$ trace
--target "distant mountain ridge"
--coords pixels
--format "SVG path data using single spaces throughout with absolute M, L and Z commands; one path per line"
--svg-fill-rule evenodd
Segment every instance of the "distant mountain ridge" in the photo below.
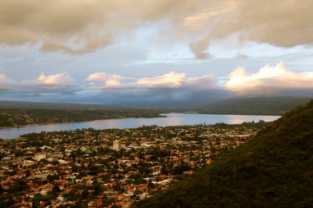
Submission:
M 202 113 L 223 114 L 269 114 L 280 115 L 299 105 L 303 105 L 313 98 L 305 97 L 293 97 L 281 96 L 279 97 L 275 96 L 271 97 L 248 97 L 208 98 L 202 98 L 201 102 L 198 100 L 192 100 L 181 102 L 161 103 L 152 101 L 142 104 L 135 103 L 129 104 L 121 103 L 112 105 L 96 103 L 98 104 L 88 103 L 82 103 L 76 102 L 70 103 L 40 102 L 0 101 L 0 109 L 47 109 L 90 110 L 135 109 L 142 109 L 161 110 L 165 112 L 177 111 L 181 112 L 188 111 L 194 111 Z
M 183 180 L 169 188 L 169 190 L 162 193 L 157 194 L 151 198 L 138 203 L 133 207 L 144 208 L 239 208 L 245 207 L 252 208 L 307 208 L 313 206 L 313 100 L 305 106 L 300 107 L 286 114 L 280 119 L 272 123 L 262 131 L 253 139 L 236 149 L 223 154 L 210 166 L 198 172 L 194 177 Z
M 309 102 L 310 98 L 306 97 L 234 97 L 225 99 L 215 102 L 209 104 L 197 110 L 202 113 L 225 114 L 250 114 L 250 115 L 254 114 L 263 115 L 281 115 L 294 108 L 305 103 Z

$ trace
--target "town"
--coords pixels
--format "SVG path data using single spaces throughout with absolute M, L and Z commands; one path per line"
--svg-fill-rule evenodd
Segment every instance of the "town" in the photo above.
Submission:
M 32 134 L 23 136 L 13 140 L 0 140 L 0 207 L 126 207 L 130 207 L 133 202 L 144 199 L 151 196 L 155 193 L 165 189 L 172 183 L 186 177 L 193 175 L 197 169 L 211 164 L 219 153 L 235 148 L 245 142 L 266 125 L 263 121 L 258 123 L 246 123 L 239 125 L 232 125 L 218 124 L 210 126 L 206 125 L 169 127 L 162 127 L 152 126 L 133 129 L 119 129 L 99 130 L 87 129 L 63 132 Z

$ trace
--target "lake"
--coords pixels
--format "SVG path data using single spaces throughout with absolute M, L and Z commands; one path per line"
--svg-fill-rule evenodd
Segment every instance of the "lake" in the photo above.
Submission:
M 63 131 L 88 128 L 101 129 L 122 128 L 120 129 L 131 128 L 137 128 L 137 127 L 154 125 L 163 126 L 195 125 L 200 124 L 214 124 L 218 123 L 235 124 L 239 124 L 245 122 L 250 122 L 254 121 L 257 122 L 262 120 L 267 122 L 276 120 L 281 116 L 272 116 L 264 115 L 266 116 L 254 115 L 223 115 L 213 114 L 173 113 L 168 114 L 161 114 L 166 117 L 152 118 L 133 118 L 113 119 L 99 120 L 83 122 L 61 123 L 53 124 L 33 125 L 29 125 L 18 128 L 0 128 L 0 138 L 10 139 L 18 137 L 25 134 L 34 133 L 39 133 L 43 131 L 49 132 L 58 131 Z

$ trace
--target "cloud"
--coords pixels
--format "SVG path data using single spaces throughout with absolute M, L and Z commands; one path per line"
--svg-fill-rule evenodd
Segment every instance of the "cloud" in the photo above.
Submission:
M 212 90 L 217 89 L 217 91 L 220 87 L 217 82 L 217 81 L 214 76 L 210 75 L 201 75 L 203 76 L 190 77 L 190 78 L 186 80 L 186 82 L 185 86 L 186 86 L 193 89 L 204 90 Z
M 122 76 L 114 74 L 109 74 L 101 72 L 96 72 L 98 73 L 94 73 L 90 74 L 87 78 L 87 81 L 99 81 L 103 83 L 103 87 L 108 88 L 116 88 L 121 86 L 121 82 L 123 78 L 124 79 Z
M 47 0 L 44 5 L 40 0 L 27 0 L 22 2 L 17 0 L 4 0 L 0 2 L 0 43 L 10 45 L 18 45 L 26 43 L 41 43 L 43 51 L 51 51 L 60 50 L 69 53 L 83 53 L 93 51 L 108 44 L 111 40 L 111 33 L 106 30 L 101 29 L 105 23 L 105 19 L 107 15 L 112 15 L 106 9 L 110 8 L 111 3 L 98 0 L 83 0 L 78 2 L 71 0 Z
M 244 68 L 240 67 L 231 72 L 227 81 L 225 84 L 226 89 L 234 92 L 242 94 L 253 93 L 271 94 L 286 91 L 313 91 L 313 72 L 294 72 L 289 70 L 284 64 L 281 63 L 276 65 L 267 65 L 258 70 L 256 73 L 248 74 Z
M 40 100 L 40 98 L 48 97 L 50 99 L 57 99 L 64 96 L 69 95 L 73 95 L 78 92 L 81 91 L 81 87 L 75 84 L 72 78 L 68 74 L 64 73 L 55 74 L 47 75 L 43 73 L 36 78 L 38 79 L 24 80 L 15 80 L 10 78 L 3 74 L 0 74 L 0 91 L 4 89 L 3 99 L 7 98 L 12 99 L 17 99 L 22 100 L 28 98 L 36 98 L 36 100 Z
M 200 26 L 208 28 L 206 33 L 201 33 L 204 30 L 199 27 L 198 32 L 205 35 L 200 35 L 198 40 L 190 44 L 194 52 L 198 57 L 202 57 L 207 49 L 207 46 L 215 41 L 226 38 L 234 34 L 238 34 L 241 41 L 243 42 L 247 41 L 267 43 L 278 46 L 285 47 L 290 47 L 300 45 L 313 44 L 313 37 L 310 35 L 313 29 L 313 23 L 309 20 L 313 18 L 313 14 L 310 10 L 313 5 L 313 1 L 309 0 L 302 1 L 300 5 L 297 0 L 291 0 L 281 1 L 277 0 L 269 1 L 260 1 L 256 0 L 244 1 L 224 0 L 218 2 L 223 6 L 211 13 L 209 9 L 204 7 L 207 12 L 208 13 L 201 13 L 202 17 L 198 20 L 200 21 Z M 203 21 L 203 14 L 207 14 L 207 21 Z M 200 14 L 195 14 L 194 17 L 196 17 Z
M 84 45 L 77 47 L 66 46 L 64 43 L 60 42 L 44 42 L 42 45 L 41 49 L 46 52 L 61 51 L 70 54 L 74 55 L 81 54 L 89 53 L 94 51 L 98 49 L 111 43 L 112 39 L 113 38 L 109 35 L 103 36 L 105 37 L 95 39 L 91 39 L 84 43 L 83 42 Z
M 36 96 L 50 100 L 55 96 L 55 99 L 63 98 L 69 101 L 78 100 L 86 102 L 97 102 L 102 101 L 106 103 L 121 102 L 126 101 L 130 103 L 143 102 L 149 102 L 146 104 L 153 104 L 154 101 L 161 102 L 182 101 L 189 102 L 190 98 L 194 96 L 194 100 L 204 100 L 216 90 L 222 90 L 217 87 L 215 79 L 211 75 L 195 76 L 187 76 L 187 74 L 173 71 L 153 77 L 144 77 L 140 78 L 132 77 L 126 77 L 116 74 L 110 74 L 102 72 L 91 73 L 86 79 L 87 82 L 81 81 L 79 84 L 75 81 L 66 73 L 51 74 L 41 73 L 36 79 L 26 80 L 11 80 L 4 75 L 0 75 L 0 89 L 5 89 L 9 94 L 27 98 Z M 78 99 L 83 97 L 85 99 Z
M 137 85 L 141 87 L 156 88 L 160 88 L 164 87 L 173 88 L 181 87 L 184 82 L 186 78 L 186 76 L 184 73 L 170 72 L 159 76 L 153 77 L 149 77 L 138 79 L 136 82 Z
M 165 106 L 170 103 L 173 106 L 180 106 L 191 105 L 198 106 L 207 104 L 209 102 L 229 96 L 244 95 L 288 95 L 292 96 L 297 95 L 313 95 L 313 72 L 297 72 L 289 70 L 283 63 L 275 65 L 266 65 L 253 73 L 248 73 L 246 69 L 239 67 L 235 69 L 230 73 L 226 81 L 223 85 L 213 76 L 209 74 L 193 76 L 182 72 L 173 71 L 155 76 L 139 77 L 124 76 L 116 74 L 112 74 L 101 72 L 91 73 L 85 80 L 75 81 L 67 73 L 49 74 L 42 73 L 36 79 L 15 81 L 10 79 L 4 75 L 0 75 L 0 89 L 5 89 L 6 92 L 28 98 L 36 97 L 48 100 L 59 99 L 69 102 L 93 102 L 111 105 L 121 104 L 126 105 Z
M 187 74 L 173 71 L 167 73 L 156 76 L 136 78 L 137 77 L 125 77 L 120 75 L 101 72 L 91 73 L 86 79 L 88 82 L 93 84 L 92 87 L 99 86 L 95 88 L 97 89 L 104 90 L 112 88 L 116 88 L 127 91 L 132 90 L 144 91 L 151 90 L 176 89 L 180 90 L 193 89 L 197 90 L 214 89 L 219 88 L 215 79 L 212 75 L 192 76 L 188 76 Z
M 164 89 L 174 88 L 184 90 L 188 89 L 197 91 L 198 90 L 207 90 L 207 89 L 211 90 L 219 88 L 215 79 L 212 75 L 192 76 L 188 76 L 188 75 L 184 73 L 180 73 L 173 71 L 172 72 L 166 73 L 165 74 L 153 77 L 147 77 L 141 78 L 136 81 L 136 85 L 139 87 L 144 88 L 166 88 Z
M 172 29 L 167 32 L 160 30 L 160 36 L 175 39 L 179 39 L 191 45 L 192 50 L 198 58 L 207 58 L 207 46 L 216 40 L 225 38 L 235 33 L 239 34 L 242 41 L 264 42 L 283 47 L 312 44 L 313 15 L 311 11 L 313 0 L 304 0 L 300 2 L 296 0 L 268 0 L 264 1 L 254 0 L 247 1 L 227 0 L 208 0 L 204 1 L 184 0 L 163 0 L 155 1 L 135 0 L 131 1 L 119 0 L 83 0 L 79 1 L 71 0 L 46 0 L 44 4 L 39 0 L 0 0 L 0 44 L 17 45 L 28 43 L 41 43 L 43 51 L 54 51 L 58 50 L 73 54 L 88 53 L 113 43 L 116 37 L 120 35 L 126 35 L 140 26 L 165 20 L 172 24 Z
M 132 77 L 124 77 L 120 75 L 114 74 L 110 74 L 102 72 L 92 73 L 85 79 L 91 83 L 93 87 L 98 86 L 98 89 L 102 90 L 104 89 L 117 88 L 121 90 L 148 90 L 155 89 L 153 90 L 164 89 L 184 89 L 188 88 L 201 89 L 211 89 L 217 86 L 214 77 L 210 75 L 206 75 L 189 77 L 184 73 L 172 71 L 167 73 L 156 76 L 138 78 Z
M 122 80 L 117 87 L 113 88 L 103 86 L 103 84 L 113 76 L 106 73 L 95 73 L 88 76 L 87 80 L 93 83 L 99 81 L 98 85 L 93 85 L 83 94 L 84 100 L 96 101 L 111 105 L 128 105 L 158 107 L 171 106 L 184 106 L 189 105 L 198 106 L 206 104 L 211 100 L 215 100 L 227 94 L 224 89 L 218 86 L 214 77 L 210 75 L 196 76 L 190 76 L 184 73 L 172 71 L 167 73 L 152 77 L 143 77 L 139 78 L 131 77 L 122 77 Z
M 8 88 L 9 80 L 7 76 L 3 74 L 0 74 L 0 90 L 3 89 L 1 90 L 6 89 Z
M 67 74 L 65 73 L 61 73 L 57 74 L 47 75 L 44 73 L 42 73 L 37 79 L 38 83 L 41 85 L 49 87 L 69 87 L 73 82 L 72 78 Z
M 207 40 L 202 40 L 204 41 L 197 41 L 190 44 L 190 48 L 191 50 L 194 54 L 197 59 L 206 59 L 210 57 L 210 55 L 207 50 L 208 44 L 209 44 Z

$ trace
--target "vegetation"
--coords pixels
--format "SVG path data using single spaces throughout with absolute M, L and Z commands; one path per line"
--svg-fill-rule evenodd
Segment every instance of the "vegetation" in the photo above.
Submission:
M 236 98 L 231 98 L 216 102 L 210 104 L 198 110 L 198 111 L 202 113 L 221 114 L 239 114 L 262 115 L 281 115 L 298 106 L 309 102 L 310 98 L 304 97 L 238 97 Z
M 288 113 L 280 119 L 263 130 L 253 139 L 236 149 L 224 153 L 210 166 L 199 171 L 196 176 L 181 181 L 173 185 L 165 192 L 156 195 L 135 205 L 135 207 L 144 208 L 148 207 L 151 208 L 161 207 L 174 208 L 225 208 L 229 207 L 234 208 L 246 207 L 263 208 L 295 207 L 300 208 L 312 207 L 313 199 L 313 101 L 311 101 L 307 106 L 299 108 Z
M 62 104 L 57 104 L 55 105 L 51 104 L 29 103 L 2 102 L 0 105 L 0 127 L 13 127 L 31 124 L 56 123 L 82 121 L 116 118 L 135 117 L 156 117 L 160 116 L 160 111 L 148 109 L 126 109 L 122 108 L 118 109 L 94 105 L 84 105 Z

